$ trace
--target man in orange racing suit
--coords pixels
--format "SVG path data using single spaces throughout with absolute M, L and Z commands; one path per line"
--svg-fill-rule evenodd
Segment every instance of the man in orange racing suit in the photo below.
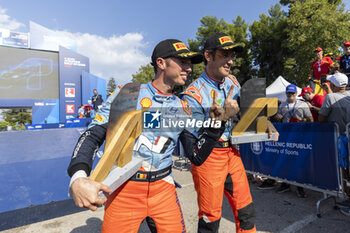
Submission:
M 227 122 L 225 130 L 219 141 L 215 146 L 212 152 L 204 163 L 200 166 L 192 166 L 191 170 L 195 186 L 199 208 L 198 232 L 218 232 L 221 215 L 223 196 L 223 192 L 228 200 L 235 216 L 236 232 L 256 232 L 255 223 L 255 212 L 245 170 L 239 154 L 235 147 L 230 144 L 230 133 L 233 127 L 232 120 Z M 230 36 L 224 33 L 216 33 L 207 39 L 204 46 L 205 69 L 201 76 L 188 87 L 184 93 L 182 99 L 188 102 L 192 108 L 192 117 L 201 120 L 208 118 L 211 104 L 211 96 L 216 95 L 218 96 L 217 102 L 222 104 L 227 100 L 235 102 L 235 108 L 239 111 L 237 100 L 240 94 L 240 85 L 235 77 L 229 74 L 230 68 L 233 62 L 235 55 L 235 51 L 242 49 L 242 45 L 234 44 Z M 233 94 L 229 93 L 230 87 L 234 87 Z
M 73 198 L 77 206 L 96 210 L 97 206 L 106 202 L 104 219 L 101 232 L 136 233 L 142 221 L 147 217 L 153 219 L 158 232 L 186 232 L 185 225 L 182 212 L 175 188 L 171 170 L 173 150 L 179 137 L 186 137 L 189 146 L 185 148 L 190 155 L 191 161 L 195 164 L 201 164 L 210 153 L 214 145 L 219 139 L 224 129 L 224 125 L 229 117 L 235 114 L 231 114 L 215 102 L 210 111 L 212 118 L 216 119 L 215 124 L 201 130 L 199 141 L 179 123 L 174 127 L 169 127 L 165 125 L 172 121 L 187 121 L 191 113 L 191 107 L 172 93 L 174 85 L 184 85 L 188 74 L 191 70 L 190 64 L 202 62 L 202 55 L 190 51 L 185 44 L 177 40 L 169 39 L 158 43 L 153 52 L 152 61 L 155 71 L 155 77 L 151 82 L 141 85 L 136 110 L 144 108 L 148 109 L 144 114 L 144 128 L 141 134 L 136 140 L 133 155 L 143 160 L 141 169 L 119 188 L 105 199 L 100 199 L 97 194 L 101 190 L 105 192 L 112 192 L 108 187 L 100 183 L 89 180 L 87 176 L 91 171 L 94 155 L 105 139 L 111 103 L 116 96 L 118 91 L 109 98 L 85 133 L 80 138 L 76 146 L 67 172 L 72 177 L 70 186 Z M 148 113 L 151 118 L 145 118 L 145 113 Z M 147 125 L 145 119 L 149 120 L 151 124 Z

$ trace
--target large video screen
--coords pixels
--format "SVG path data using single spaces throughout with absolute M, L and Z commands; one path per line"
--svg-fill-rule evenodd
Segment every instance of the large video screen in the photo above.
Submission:
M 58 53 L 9 47 L 0 46 L 0 99 L 59 99 L 59 87 L 58 64 Z

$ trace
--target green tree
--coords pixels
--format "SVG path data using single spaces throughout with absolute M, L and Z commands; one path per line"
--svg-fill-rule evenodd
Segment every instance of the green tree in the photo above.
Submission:
M 0 128 L 6 128 L 9 124 L 9 122 L 5 121 L 0 121 Z
M 247 38 L 248 38 L 248 33 L 249 25 L 239 16 L 238 15 L 236 19 L 232 21 L 232 30 L 228 34 L 232 36 L 233 39 L 234 37 L 235 42 L 243 44 L 244 46 L 243 52 L 239 53 L 235 62 L 233 65 L 233 69 L 232 73 L 237 77 L 241 84 L 242 84 L 247 80 L 255 76 L 256 76 L 256 74 L 252 68 L 252 57 L 250 51 L 250 43 Z
M 285 6 L 289 6 L 294 3 L 296 2 L 300 2 L 302 3 L 306 1 L 307 0 L 280 0 L 280 4 Z M 342 2 L 342 0 L 326 0 L 329 2 L 327 3 L 334 4 L 341 4 Z
M 153 66 L 152 67 L 149 63 L 148 65 L 142 66 L 139 69 L 136 73 L 137 74 L 132 74 L 132 82 L 137 82 L 146 83 L 152 80 L 154 77 L 155 76 Z
M 107 97 L 111 95 L 112 92 L 116 89 L 117 85 L 115 80 L 114 77 L 111 77 L 108 82 L 107 87 Z
M 6 110 L 1 113 L 5 121 L 9 122 L 12 126 L 13 128 L 20 129 L 18 128 L 23 129 L 23 126 L 26 124 L 31 124 L 32 120 L 31 112 L 30 109 L 20 108 L 15 108 L 7 110 Z
M 195 51 L 202 51 L 206 40 L 209 36 L 215 33 L 223 32 L 228 33 L 229 29 L 228 30 L 229 25 L 226 21 L 222 19 L 218 20 L 217 17 L 211 16 L 205 16 L 200 20 L 201 24 L 196 33 L 196 39 L 189 39 L 188 41 L 190 49 L 190 50 Z
M 236 43 L 241 43 L 248 46 L 247 34 L 248 24 L 239 16 L 230 24 L 222 19 L 218 20 L 218 18 L 213 16 L 205 16 L 200 20 L 201 24 L 196 33 L 196 39 L 188 39 L 189 46 L 192 51 L 202 52 L 206 39 L 211 35 L 215 33 L 223 32 L 231 36 Z M 232 73 L 237 76 L 240 82 L 244 81 L 246 79 L 250 78 L 251 74 L 251 59 L 248 53 L 248 47 L 246 46 L 245 47 L 244 51 L 238 55 L 238 59 L 236 59 L 232 67 Z M 193 77 L 198 78 L 203 71 L 204 66 L 203 63 L 201 64 L 194 65 L 193 72 L 194 73 Z
M 254 21 L 250 27 L 251 37 L 250 45 L 251 47 L 251 55 L 253 58 L 253 63 L 257 72 L 257 77 L 263 77 L 267 79 L 267 84 L 271 83 L 280 75 L 290 78 L 288 71 L 295 66 L 292 60 L 288 59 L 292 56 L 292 51 L 288 48 L 288 44 L 287 40 L 288 36 L 287 27 L 287 18 L 280 5 L 276 4 L 269 9 L 269 16 L 264 14 L 260 15 L 259 21 Z
M 350 14 L 344 10 L 344 6 L 341 1 L 319 0 L 293 0 L 289 7 L 288 26 L 288 46 L 295 51 L 294 52 L 295 65 L 294 70 L 295 78 L 299 85 L 305 85 L 307 82 L 307 78 L 311 73 L 311 63 L 315 58 L 314 49 L 319 46 L 323 48 L 326 53 L 330 52 L 337 53 L 339 48 L 345 40 L 349 40 L 350 36 L 349 27 L 350 29 Z

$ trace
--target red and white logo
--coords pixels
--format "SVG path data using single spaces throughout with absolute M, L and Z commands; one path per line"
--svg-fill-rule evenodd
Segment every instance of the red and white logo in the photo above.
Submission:
M 75 88 L 65 88 L 65 97 L 75 97 Z
M 75 108 L 74 104 L 66 104 L 66 114 L 74 114 L 75 112 Z

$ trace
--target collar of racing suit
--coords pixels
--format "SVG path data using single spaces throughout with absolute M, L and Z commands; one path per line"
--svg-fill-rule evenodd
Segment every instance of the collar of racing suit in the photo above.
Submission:
M 147 83 L 148 87 L 148 88 L 153 95 L 155 100 L 161 103 L 166 102 L 170 102 L 175 100 L 175 96 L 174 93 L 169 94 L 163 93 L 157 89 L 154 85 L 152 81 L 151 81 Z
M 222 82 L 220 82 L 209 76 L 207 72 L 206 71 L 205 69 L 202 75 L 202 76 L 208 84 L 212 86 L 221 90 L 224 89 L 226 77 Z

